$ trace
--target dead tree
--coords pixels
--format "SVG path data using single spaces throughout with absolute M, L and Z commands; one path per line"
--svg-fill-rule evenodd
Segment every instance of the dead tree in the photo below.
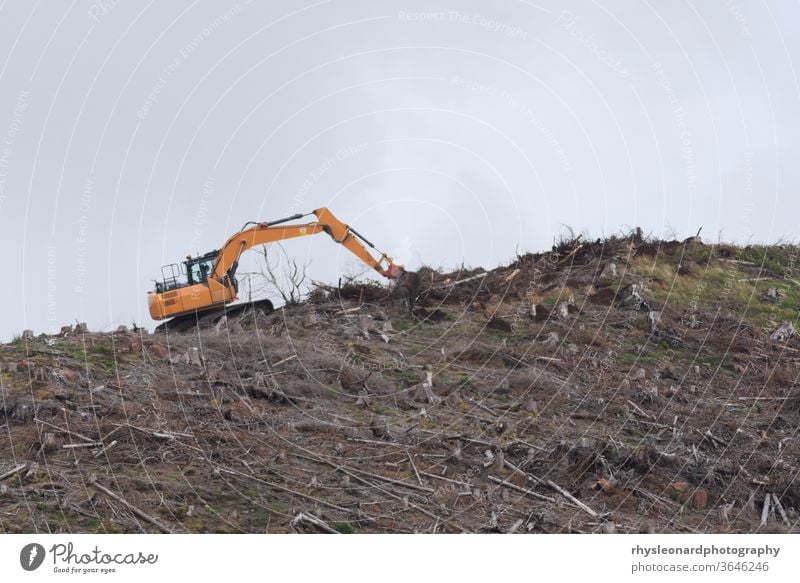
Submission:
M 307 269 L 311 263 L 299 265 L 296 259 L 290 257 L 281 244 L 274 244 L 279 250 L 279 256 L 276 262 L 271 261 L 268 245 L 263 245 L 255 250 L 263 257 L 263 264 L 260 270 L 250 275 L 263 279 L 267 285 L 273 287 L 286 305 L 295 305 L 299 304 L 304 294 L 307 278 Z M 281 258 L 285 264 L 285 269 L 281 270 Z

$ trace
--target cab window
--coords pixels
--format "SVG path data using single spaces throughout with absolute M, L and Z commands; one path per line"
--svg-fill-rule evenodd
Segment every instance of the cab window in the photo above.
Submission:
M 201 261 L 193 263 L 189 266 L 189 284 L 199 283 L 203 283 L 208 279 L 208 275 L 211 273 L 213 266 L 213 261 L 209 260 L 210 261 Z

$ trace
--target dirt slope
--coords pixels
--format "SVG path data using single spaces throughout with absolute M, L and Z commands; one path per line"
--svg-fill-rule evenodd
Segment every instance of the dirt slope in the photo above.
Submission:
M 586 243 L 568 240 L 547 253 L 521 256 L 507 266 L 450 273 L 421 269 L 421 291 L 414 318 L 389 290 L 368 284 L 316 289 L 305 303 L 267 315 L 250 315 L 190 334 L 99 333 L 65 329 L 61 335 L 21 338 L 0 347 L 0 531 L 7 532 L 602 532 L 786 532 L 795 527 L 800 500 L 799 396 L 800 340 L 794 332 L 800 301 L 795 246 L 738 247 L 644 240 L 634 237 Z

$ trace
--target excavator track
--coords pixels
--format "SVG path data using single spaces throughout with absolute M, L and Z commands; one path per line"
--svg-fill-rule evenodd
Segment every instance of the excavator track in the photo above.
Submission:
M 162 332 L 183 333 L 199 329 L 205 329 L 215 326 L 223 316 L 229 319 L 243 315 L 250 311 L 257 311 L 267 314 L 274 312 L 274 307 L 271 301 L 265 299 L 256 301 L 240 303 L 178 316 L 167 321 L 155 328 L 155 333 Z

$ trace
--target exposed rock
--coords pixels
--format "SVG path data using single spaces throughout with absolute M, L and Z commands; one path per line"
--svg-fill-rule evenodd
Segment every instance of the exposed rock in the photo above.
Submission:
M 796 331 L 791 321 L 785 321 L 770 334 L 770 340 L 777 342 L 785 342 L 792 338 L 796 333 Z

